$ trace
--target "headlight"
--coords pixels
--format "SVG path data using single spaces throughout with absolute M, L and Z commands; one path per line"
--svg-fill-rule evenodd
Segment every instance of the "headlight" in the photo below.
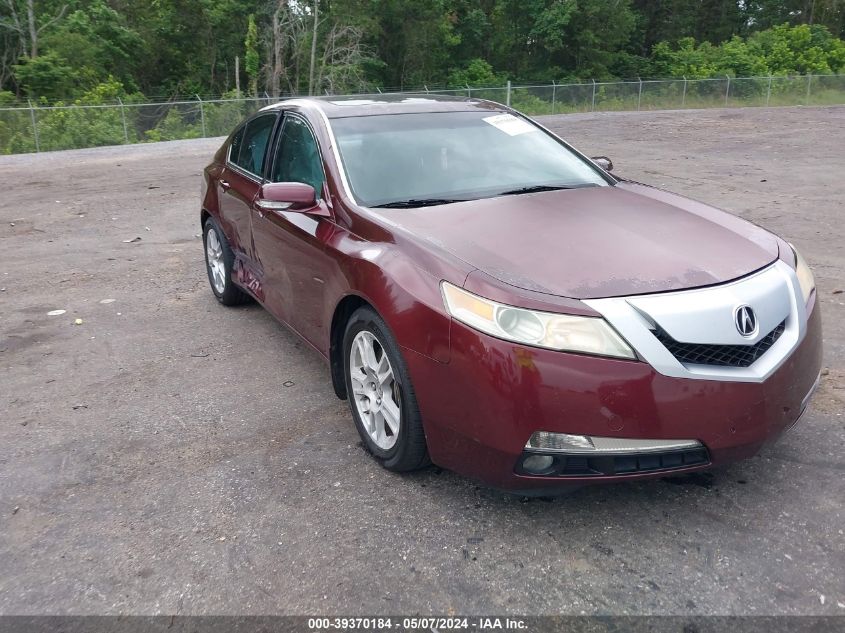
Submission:
M 555 314 L 529 310 L 501 304 L 475 295 L 446 282 L 441 283 L 446 308 L 453 318 L 483 332 L 499 338 L 537 347 L 605 356 L 635 359 L 636 355 L 629 345 L 602 318 Z
M 814 276 L 808 264 L 800 254 L 793 244 L 789 243 L 792 249 L 795 257 L 795 267 L 796 273 L 805 303 L 807 302 L 812 292 L 815 288 L 815 283 Z

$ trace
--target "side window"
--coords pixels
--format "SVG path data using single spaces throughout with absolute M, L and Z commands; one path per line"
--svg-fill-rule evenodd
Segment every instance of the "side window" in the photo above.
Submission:
M 322 197 L 325 178 L 317 143 L 309 127 L 301 118 L 294 116 L 288 116 L 284 124 L 273 164 L 273 170 L 271 176 L 271 182 L 299 182 L 311 185 L 315 190 L 318 200 Z
M 236 159 L 233 142 L 233 151 L 231 158 L 234 163 L 246 171 L 258 176 L 262 176 L 263 164 L 268 144 L 277 116 L 273 114 L 258 117 L 248 122 L 240 144 L 240 149 Z
M 237 164 L 237 160 L 239 155 L 245 130 L 245 126 L 241 126 L 232 138 L 229 150 L 228 160 L 232 163 Z

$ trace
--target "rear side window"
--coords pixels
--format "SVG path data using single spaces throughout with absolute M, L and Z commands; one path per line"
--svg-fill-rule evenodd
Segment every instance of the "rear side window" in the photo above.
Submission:
M 239 154 L 245 130 L 245 126 L 241 126 L 233 137 L 230 145 L 228 159 L 230 163 L 237 164 Z
M 230 160 L 235 164 L 246 171 L 257 176 L 262 176 L 264 160 L 266 154 L 269 141 L 277 116 L 273 114 L 258 117 L 248 122 L 240 139 L 236 136 L 233 140 L 232 149 Z M 235 148 L 235 141 L 240 141 L 238 149 Z

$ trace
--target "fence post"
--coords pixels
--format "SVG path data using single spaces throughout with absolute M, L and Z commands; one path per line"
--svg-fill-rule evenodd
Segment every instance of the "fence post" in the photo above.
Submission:
M 376 88 L 379 94 L 382 94 L 382 91 L 381 90 L 377 85 Z
M 640 111 L 641 107 L 641 103 L 642 91 L 643 84 L 642 79 L 638 76 L 639 85 L 638 100 L 638 104 L 637 111 Z
M 554 79 L 552 82 L 553 91 L 552 98 L 552 114 L 556 114 L 556 83 Z
M 808 72 L 807 79 L 808 79 L 807 84 L 807 88 L 806 101 L 805 105 L 810 105 L 811 88 L 811 84 L 813 75 L 809 73 Z
M 125 140 L 126 144 L 129 144 L 129 137 L 124 105 L 119 96 L 118 101 L 120 105 Z
M 682 100 L 682 108 L 685 108 L 685 104 L 687 91 L 687 79 L 684 75 L 683 77 L 684 83 L 683 89 Z
M 429 93 L 429 89 L 428 89 L 427 85 L 424 85 L 425 92 L 428 94 Z
M 195 95 L 199 102 L 200 106 L 201 119 L 202 135 L 204 139 L 206 136 L 206 123 L 205 118 L 203 101 L 198 94 Z
M 768 84 L 766 102 L 766 107 L 768 107 L 770 102 L 771 91 L 772 85 L 772 79 L 774 78 L 770 75 L 768 79 Z
M 35 143 L 36 152 L 40 152 L 40 144 L 36 119 L 34 107 L 30 99 L 27 99 L 30 110 L 32 124 Z
M 509 108 L 510 107 L 511 101 L 511 82 L 509 79 L 507 82 L 506 104 Z
M 592 85 L 593 83 L 592 92 L 592 100 L 591 111 L 595 111 L 596 97 L 596 83 L 595 79 L 592 79 Z
M 727 79 L 727 83 L 725 99 L 725 105 L 727 108 L 729 101 L 730 85 L 731 81 L 731 77 L 728 75 L 726 75 Z
M 467 90 L 467 94 L 468 98 L 471 98 L 471 89 L 468 84 L 465 84 Z

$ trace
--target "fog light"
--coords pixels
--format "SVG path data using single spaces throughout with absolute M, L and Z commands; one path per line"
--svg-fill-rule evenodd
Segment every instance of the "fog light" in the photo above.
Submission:
M 553 456 L 536 454 L 537 455 L 531 455 L 525 458 L 522 463 L 524 470 L 536 474 L 541 474 L 548 471 L 552 466 L 554 462 Z
M 532 434 L 525 448 L 565 451 L 590 451 L 594 450 L 594 445 L 589 436 L 538 431 Z
M 526 444 L 525 449 L 530 452 L 537 451 L 571 454 L 589 454 L 593 455 L 626 453 L 631 454 L 665 452 L 675 450 L 688 450 L 701 448 L 702 444 L 698 440 L 684 439 L 679 440 L 622 438 L 578 435 L 538 431 L 533 433 Z

